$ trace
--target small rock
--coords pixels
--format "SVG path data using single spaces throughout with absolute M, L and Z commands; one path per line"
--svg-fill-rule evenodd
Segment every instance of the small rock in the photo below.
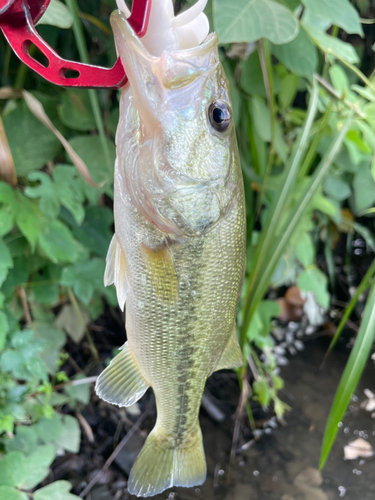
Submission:
M 372 447 L 370 443 L 361 438 L 360 438 L 350 443 L 344 447 L 344 458 L 347 460 L 354 460 L 360 457 L 364 458 L 368 458 L 374 456 L 374 452 Z

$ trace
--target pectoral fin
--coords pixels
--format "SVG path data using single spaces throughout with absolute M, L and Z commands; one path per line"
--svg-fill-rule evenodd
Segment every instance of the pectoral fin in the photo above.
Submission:
M 128 269 L 125 254 L 115 234 L 111 241 L 106 259 L 106 267 L 104 277 L 104 285 L 107 286 L 114 284 L 116 288 L 118 302 L 121 309 L 124 310 L 125 303 L 127 294 L 129 290 L 128 277 Z
M 243 362 L 243 357 L 239 343 L 237 337 L 236 328 L 234 328 L 227 345 L 223 353 L 217 366 L 214 371 L 217 371 L 223 369 L 227 369 L 236 368 L 242 366 Z
M 149 387 L 148 384 L 142 375 L 135 358 L 129 350 L 128 343 L 126 342 L 121 352 L 112 360 L 110 364 L 100 375 L 96 383 L 95 389 L 98 396 L 105 401 L 109 403 L 124 407 L 130 406 L 140 399 Z
M 168 303 L 175 303 L 178 297 L 178 278 L 172 254 L 167 242 L 166 240 L 162 244 L 154 247 L 147 246 L 146 244 L 141 244 L 147 267 L 148 277 L 150 279 L 157 297 L 160 301 Z

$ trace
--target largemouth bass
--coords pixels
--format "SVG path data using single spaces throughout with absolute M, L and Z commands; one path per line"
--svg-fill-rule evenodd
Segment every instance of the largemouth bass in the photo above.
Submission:
M 106 401 L 121 406 L 133 405 L 151 386 L 155 394 L 157 409 L 157 421 L 137 459 L 129 476 L 128 491 L 138 496 L 153 496 L 172 486 L 189 487 L 202 484 L 206 477 L 206 466 L 198 415 L 206 379 L 216 370 L 242 366 L 242 357 L 236 334 L 236 311 L 244 275 L 246 223 L 243 183 L 233 121 L 229 86 L 219 59 L 217 34 L 210 34 L 199 46 L 164 50 L 160 55 L 152 55 L 130 27 L 123 12 L 117 10 L 111 17 L 117 48 L 130 81 L 122 91 L 120 117 L 116 139 L 117 157 L 115 168 L 115 233 L 108 252 L 105 285 L 115 284 L 121 309 L 126 304 L 126 321 L 127 341 L 121 351 L 99 377 L 96 387 L 97 394 Z

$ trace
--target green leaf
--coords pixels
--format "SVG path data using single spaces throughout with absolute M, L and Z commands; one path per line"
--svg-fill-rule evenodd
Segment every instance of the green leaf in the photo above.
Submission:
M 59 314 L 56 321 L 56 326 L 62 329 L 67 332 L 70 337 L 77 343 L 81 341 L 84 335 L 85 331 L 85 325 L 89 322 L 90 318 L 86 311 L 81 311 L 84 322 L 79 316 L 75 308 L 71 304 L 66 304 L 62 309 Z
M 300 77 L 297 75 L 292 73 L 287 75 L 282 79 L 280 92 L 279 93 L 278 98 L 281 109 L 284 110 L 293 104 L 294 101 L 297 94 L 298 89 L 300 81 Z
M 38 25 L 42 24 L 54 26 L 64 29 L 68 29 L 72 27 L 73 21 L 72 15 L 70 11 L 63 3 L 58 0 L 51 0 L 46 11 L 40 20 L 39 19 Z
M 72 139 L 69 142 L 72 147 L 88 166 L 91 174 L 95 182 L 98 183 L 104 182 L 111 183 L 113 180 L 113 166 L 110 170 L 106 165 L 106 162 L 100 140 L 94 136 L 89 136 L 79 136 Z M 114 143 L 108 139 L 107 141 L 110 154 L 111 165 L 114 165 L 116 154 Z
M 73 226 L 72 230 L 73 234 L 82 245 L 98 256 L 105 258 L 107 254 L 110 242 L 113 235 L 113 231 L 112 227 L 113 223 L 113 212 L 106 207 L 93 206 L 88 208 L 87 207 L 85 220 L 80 227 Z
M 64 286 L 72 287 L 75 294 L 84 304 L 88 305 L 93 295 L 95 289 L 103 289 L 103 279 L 105 267 L 104 261 L 97 258 L 95 258 L 87 262 L 80 262 L 72 266 L 67 267 L 63 269 L 60 282 Z
M 334 64 L 329 68 L 329 72 L 333 87 L 342 95 L 348 91 L 349 87 L 349 80 L 343 68 L 338 64 Z
M 295 252 L 296 256 L 302 265 L 306 267 L 313 265 L 315 260 L 315 247 L 313 241 L 309 233 L 303 233 L 295 247 Z
M 285 67 L 297 75 L 307 78 L 311 80 L 317 68 L 318 60 L 317 49 L 307 34 L 305 30 L 301 27 L 300 31 L 295 39 L 288 43 L 280 45 L 272 45 L 270 50 Z
M 63 331 L 52 324 L 48 323 L 36 322 L 33 327 L 34 329 L 35 337 L 44 341 L 44 348 L 42 353 L 40 353 L 40 357 L 46 365 L 50 373 L 55 374 L 58 365 L 60 350 L 65 344 L 66 340 L 66 336 Z
M 267 408 L 271 401 L 271 394 L 270 387 L 267 381 L 264 377 L 259 377 L 259 379 L 254 382 L 253 385 L 254 394 L 255 394 L 257 399 L 262 406 Z
M 62 418 L 62 425 L 63 425 L 61 434 L 53 441 L 62 448 L 72 453 L 77 453 L 79 452 L 81 437 L 80 427 L 77 419 L 69 415 L 67 415 Z
M 372 175 L 369 166 L 362 166 L 357 172 L 354 177 L 353 182 L 355 213 L 357 214 L 368 208 L 373 206 L 375 202 L 375 183 Z
M 10 439 L 5 442 L 6 450 L 9 453 L 13 451 L 19 451 L 25 454 L 25 455 L 29 455 L 37 449 L 38 438 L 34 430 L 33 426 L 26 426 L 22 425 L 17 427 L 15 437 L 12 439 Z
M 51 445 L 44 445 L 46 446 L 41 446 L 28 457 L 25 459 L 22 471 L 22 480 L 16 485 L 24 489 L 32 489 L 47 477 L 49 473 L 49 468 L 55 457 L 55 448 Z
M 358 12 L 351 4 L 348 0 L 302 0 L 302 2 L 312 13 L 321 18 L 328 19 L 331 23 L 344 29 L 348 34 L 358 34 L 363 37 L 363 32 Z
M 78 401 L 86 405 L 90 402 L 90 383 L 85 384 L 66 386 L 65 389 L 66 394 L 74 401 Z M 77 375 L 73 380 L 79 380 L 85 377 L 82 375 Z
M 303 25 L 310 36 L 315 42 L 321 50 L 327 54 L 330 54 L 339 58 L 343 59 L 348 62 L 354 64 L 359 62 L 360 60 L 354 48 L 351 44 L 344 42 L 337 38 L 331 36 L 317 29 L 313 26 L 308 25 L 304 20 Z
M 77 261 L 83 250 L 82 246 L 74 239 L 70 231 L 63 223 L 58 220 L 54 220 L 49 222 L 44 231 L 39 235 L 38 242 L 41 251 L 45 255 L 55 264 L 62 262 L 73 262 Z
M 13 260 L 8 247 L 2 239 L 0 239 L 0 287 L 1 287 L 7 277 L 9 269 L 13 268 Z
M 14 487 L 18 485 L 22 481 L 23 475 L 23 470 L 26 459 L 24 455 L 20 452 L 11 452 L 3 457 L 0 462 L 0 485 Z
M 220 43 L 247 42 L 247 43 L 255 41 L 265 37 L 275 44 L 281 44 L 286 43 L 294 39 L 298 35 L 299 25 L 291 11 L 280 4 L 271 0 L 236 0 L 236 2 L 227 2 L 227 0 L 214 0 L 213 7 L 214 24 L 219 37 Z
M 0 312 L 0 350 L 1 352 L 4 348 L 6 339 L 6 336 L 9 330 L 9 326 L 7 317 L 5 313 L 1 311 Z
M 260 98 L 255 96 L 251 99 L 249 104 L 251 116 L 252 116 L 254 127 L 262 141 L 267 142 L 271 142 L 271 117 L 270 112 L 266 103 Z
M 32 198 L 40 198 L 39 205 L 42 212 L 49 217 L 54 218 L 59 214 L 61 205 L 65 206 L 72 214 L 78 225 L 82 223 L 85 214 L 83 206 L 84 197 L 79 185 L 77 182 L 78 178 L 78 174 L 76 169 L 69 165 L 60 165 L 55 167 L 53 174 L 53 181 L 48 175 L 43 172 L 34 172 L 28 176 L 30 181 L 39 181 L 40 185 L 27 187 L 24 194 Z
M 34 492 L 34 500 L 80 500 L 78 496 L 69 493 L 72 487 L 72 485 L 67 481 L 60 480 L 55 482 L 40 489 Z
M 305 292 L 313 292 L 317 301 L 320 305 L 326 309 L 329 307 L 329 295 L 327 289 L 327 279 L 325 275 L 318 269 L 313 267 L 307 269 L 300 274 L 297 279 L 297 284 L 300 289 Z
M 51 179 L 46 173 L 42 172 L 32 172 L 28 177 L 29 180 L 33 182 L 38 181 L 41 183 L 37 186 L 28 187 L 25 189 L 25 193 L 28 197 L 33 198 L 40 199 L 39 205 L 40 209 L 44 214 L 53 218 L 57 217 L 59 213 L 60 209 L 60 201 L 56 194 L 53 183 Z
M 33 252 L 35 250 L 35 246 L 39 235 L 42 229 L 43 221 L 43 217 L 37 206 L 25 197 L 22 193 L 18 192 L 17 195 L 17 201 L 16 222 L 21 232 L 28 241 Z
M 15 110 L 3 117 L 4 125 L 18 176 L 25 176 L 34 171 L 41 169 L 46 163 L 54 158 L 61 149 L 61 145 L 57 138 L 37 119 L 31 113 L 23 101 L 18 104 Z
M 365 367 L 373 345 L 375 333 L 375 283 L 373 283 L 366 304 L 360 328 L 343 374 L 333 402 L 327 422 L 323 440 L 320 461 L 320 468 L 324 467 L 339 428 L 338 424 L 342 419 L 362 374 Z
M 83 89 L 68 89 L 62 96 L 62 103 L 59 109 L 59 114 L 62 121 L 66 126 L 74 130 L 83 131 L 90 131 L 95 129 L 96 125 L 90 102 L 88 91 Z
M 28 498 L 27 494 L 16 489 L 8 486 L 0 486 L 0 498 L 4 500 L 28 500 Z
M 334 200 L 340 201 L 340 202 L 345 200 L 349 198 L 351 194 L 351 190 L 350 185 L 346 182 L 340 177 L 336 176 L 328 176 L 324 183 L 324 190 L 326 195 Z

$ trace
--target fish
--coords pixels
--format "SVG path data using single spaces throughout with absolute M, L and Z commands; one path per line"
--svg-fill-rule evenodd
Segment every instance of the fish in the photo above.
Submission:
M 237 144 L 229 84 L 219 57 L 217 33 L 206 34 L 207 26 L 204 20 L 185 16 L 186 24 L 174 22 L 170 31 L 165 34 L 165 49 L 137 37 L 128 22 L 125 11 L 117 10 L 110 16 L 117 49 L 130 81 L 121 92 L 120 117 L 116 137 L 117 156 L 114 179 L 114 208 L 115 232 L 108 251 L 104 280 L 106 286 L 114 284 L 121 309 L 125 307 L 127 342 L 96 381 L 96 392 L 101 399 L 121 407 L 132 406 L 151 387 L 155 396 L 157 411 L 156 423 L 139 454 L 129 475 L 128 492 L 143 497 L 153 496 L 173 486 L 191 487 L 204 484 L 207 470 L 199 419 L 200 404 L 207 378 L 217 370 L 241 367 L 243 359 L 236 332 L 236 314 L 245 272 L 246 238 L 246 216 L 243 181 Z M 191 46 L 187 43 L 189 30 L 195 33 Z

